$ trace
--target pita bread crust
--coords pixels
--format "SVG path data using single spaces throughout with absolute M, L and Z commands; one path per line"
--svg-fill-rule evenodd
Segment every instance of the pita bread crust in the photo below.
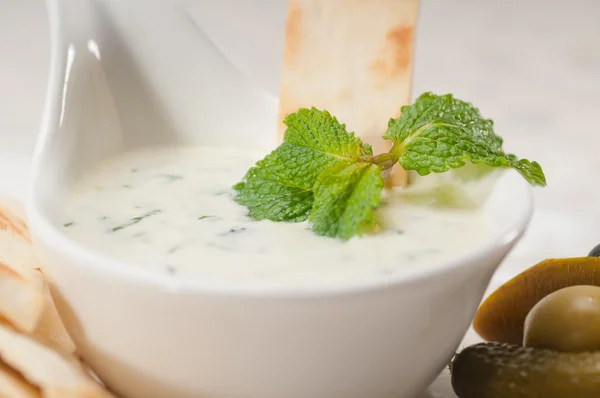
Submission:
M 10 230 L 0 229 L 0 314 L 6 318 L 18 329 L 26 333 L 33 333 L 44 308 L 44 287 L 41 273 L 35 269 L 38 265 L 32 245 L 29 241 L 24 240 L 22 236 L 14 233 Z
M 31 242 L 28 228 L 23 220 L 24 210 L 20 202 L 9 198 L 2 198 L 0 205 L 0 314 L 7 319 L 18 329 L 29 334 L 35 329 L 42 312 L 44 300 L 43 295 L 43 282 L 40 274 L 35 269 L 38 265 Z
M 286 114 L 295 112 L 298 108 L 314 106 L 328 111 L 364 141 L 372 145 L 375 153 L 387 152 L 392 144 L 382 139 L 390 118 L 399 116 L 400 107 L 410 102 L 411 92 L 413 57 L 413 33 L 417 21 L 419 0 L 288 0 L 288 5 L 278 123 L 278 142 L 282 141 L 285 128 L 282 121 Z M 406 181 L 405 173 L 398 166 L 393 172 L 404 174 L 400 181 Z
M 22 335 L 6 326 L 0 326 L 0 356 L 4 362 L 19 372 L 31 383 L 39 387 L 44 398 L 107 398 L 114 397 L 89 377 L 82 366 L 74 357 L 64 356 L 32 338 Z
M 66 352 L 74 352 L 75 348 L 59 316 L 39 268 L 27 226 L 23 219 L 25 212 L 20 202 L 7 198 L 0 198 L 0 315 L 4 316 L 18 329 L 26 333 L 32 333 L 37 337 L 43 340 L 56 345 Z
M 28 242 L 31 242 L 29 231 L 24 220 L 25 218 L 25 211 L 23 205 L 17 200 L 10 198 L 1 198 L 0 209 L 0 230 L 11 232 Z
M 70 354 L 75 352 L 76 348 L 59 315 L 47 285 L 44 281 L 44 298 L 45 302 L 43 311 L 33 335 L 37 338 L 54 346 L 66 353 Z
M 21 375 L 2 361 L 0 361 L 0 397 L 5 398 L 41 398 L 42 396 L 40 390 L 36 387 L 32 385 Z
M 59 316 L 47 286 L 40 271 L 26 223 L 17 214 L 24 214 L 19 202 L 10 202 L 0 199 L 0 393 L 0 397 L 21 398 L 37 397 L 52 398 L 104 398 L 112 396 L 91 377 L 89 371 L 73 354 L 75 348 Z

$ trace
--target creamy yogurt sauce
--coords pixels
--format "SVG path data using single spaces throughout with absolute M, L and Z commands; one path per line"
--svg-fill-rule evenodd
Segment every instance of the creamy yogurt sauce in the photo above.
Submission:
M 307 223 L 279 223 L 268 221 L 254 221 L 247 216 L 247 209 L 234 201 L 232 186 L 241 180 L 247 170 L 265 154 L 227 148 L 205 147 L 154 147 L 126 153 L 106 161 L 83 173 L 65 198 L 60 220 L 62 230 L 77 242 L 118 259 L 175 278 L 194 278 L 209 282 L 244 285 L 307 285 L 342 284 L 354 281 L 384 278 L 412 267 L 428 267 L 434 262 L 475 245 L 486 235 L 486 224 L 478 209 L 446 209 L 415 203 L 407 198 L 411 189 L 396 189 L 385 193 L 379 212 L 387 224 L 385 230 L 375 235 L 354 238 L 346 242 L 313 234 Z

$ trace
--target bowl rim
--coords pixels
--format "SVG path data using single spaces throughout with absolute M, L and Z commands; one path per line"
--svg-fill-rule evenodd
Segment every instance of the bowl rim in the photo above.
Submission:
M 41 168 L 44 145 L 55 129 L 59 128 L 62 109 L 63 87 L 65 79 L 64 69 L 68 67 L 68 53 L 70 44 L 66 39 L 65 26 L 61 22 L 61 3 L 65 0 L 46 0 L 50 24 L 51 50 L 50 69 L 46 96 L 40 130 L 33 157 L 29 190 L 26 205 L 28 220 L 35 243 L 38 239 L 66 256 L 70 256 L 82 269 L 124 280 L 133 285 L 147 285 L 163 291 L 182 294 L 197 293 L 253 297 L 318 297 L 359 293 L 387 288 L 420 281 L 435 276 L 460 270 L 466 267 L 481 267 L 489 253 L 501 253 L 504 249 L 509 250 L 524 233 L 533 215 L 533 196 L 531 186 L 513 170 L 508 170 L 501 178 L 514 177 L 514 183 L 524 185 L 514 192 L 523 192 L 522 197 L 514 197 L 513 202 L 519 203 L 516 207 L 517 216 L 509 223 L 500 227 L 483 240 L 460 253 L 450 255 L 421 268 L 412 266 L 412 272 L 404 272 L 382 279 L 376 278 L 365 281 L 354 281 L 331 285 L 274 286 L 257 284 L 242 286 L 234 286 L 219 282 L 202 283 L 201 278 L 186 280 L 148 271 L 141 267 L 113 258 L 104 253 L 86 248 L 60 232 L 38 205 L 38 181 L 45 177 Z

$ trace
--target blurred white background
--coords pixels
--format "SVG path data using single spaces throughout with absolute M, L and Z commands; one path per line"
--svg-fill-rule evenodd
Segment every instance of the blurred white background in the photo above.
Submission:
M 423 0 L 417 33 L 414 96 L 424 91 L 450 92 L 479 106 L 484 115 L 495 120 L 498 133 L 505 138 L 506 149 L 540 162 L 547 174 L 549 187 L 536 190 L 536 212 L 528 233 L 497 273 L 498 282 L 546 257 L 585 255 L 600 239 L 600 130 L 598 119 L 600 112 L 600 0 Z M 26 174 L 42 111 L 49 60 L 48 28 L 43 0 L 0 0 L 0 192 L 8 191 L 23 195 L 26 190 Z M 181 0 L 180 2 L 238 67 L 251 75 L 269 89 L 276 92 L 279 72 L 276 66 L 280 57 L 285 6 L 284 0 Z M 447 397 L 432 391 L 430 397 Z M 147 2 L 137 0 L 141 7 Z
M 496 121 L 500 134 L 523 138 L 515 129 L 533 137 L 559 130 L 566 137 L 576 135 L 586 117 L 592 116 L 600 101 L 600 0 L 423 0 L 417 37 L 415 94 L 428 90 L 452 92 L 474 102 Z M 29 150 L 34 139 L 43 104 L 49 57 L 49 42 L 44 0 L 0 0 L 0 131 L 27 137 L 7 144 L 16 150 Z M 277 34 L 283 26 L 284 0 L 179 0 L 232 59 L 263 82 L 274 82 L 279 72 L 271 66 L 277 64 L 282 40 Z M 538 142 L 524 143 L 508 139 L 509 148 L 529 155 Z M 255 62 L 257 52 L 268 58 L 264 63 Z M 254 18 L 264 21 L 257 28 Z M 545 151 L 538 151 L 544 160 Z M 142 7 L 145 1 L 136 0 Z

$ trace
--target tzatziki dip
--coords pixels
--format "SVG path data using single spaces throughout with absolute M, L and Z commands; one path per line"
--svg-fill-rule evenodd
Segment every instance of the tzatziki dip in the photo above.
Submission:
M 447 208 L 425 204 L 409 199 L 410 189 L 395 188 L 384 192 L 382 204 L 375 212 L 386 224 L 379 233 L 344 240 L 314 235 L 307 222 L 293 223 L 254 220 L 248 217 L 248 210 L 234 201 L 233 185 L 242 179 L 246 171 L 264 154 L 229 148 L 228 147 L 152 147 L 124 153 L 83 172 L 65 197 L 60 221 L 62 230 L 80 244 L 119 260 L 173 278 L 199 279 L 205 282 L 235 285 L 271 285 L 280 286 L 337 285 L 358 281 L 383 279 L 412 267 L 428 267 L 445 257 L 452 256 L 478 243 L 488 232 L 480 209 Z

